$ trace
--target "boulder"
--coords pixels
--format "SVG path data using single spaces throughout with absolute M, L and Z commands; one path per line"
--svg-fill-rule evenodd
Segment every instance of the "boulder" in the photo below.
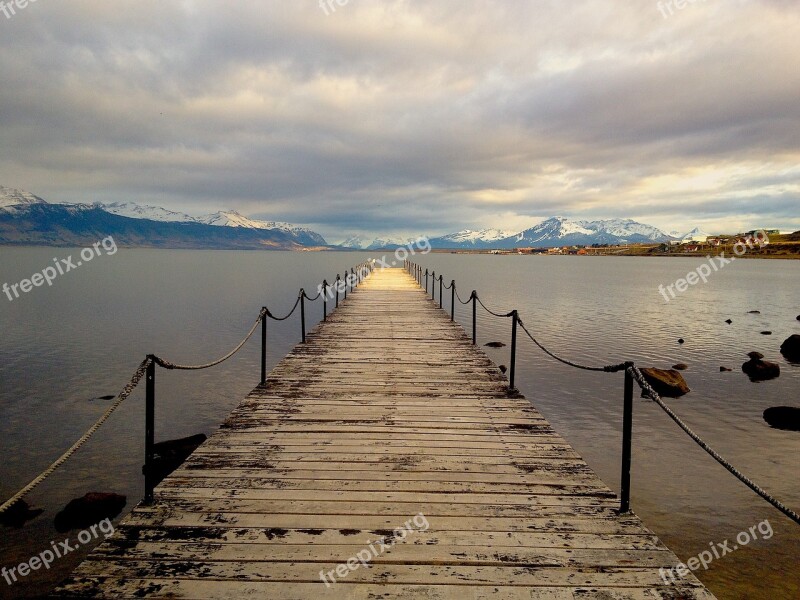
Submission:
M 681 363 L 677 363 L 679 364 L 673 365 L 672 369 L 680 371 L 686 370 L 689 368 L 687 364 Z
M 791 362 L 800 362 L 800 335 L 796 334 L 793 334 L 782 343 L 780 350 L 784 357 Z
M 720 369 L 719 367 L 720 372 L 732 372 L 733 369 L 724 366 L 720 366 Z
M 730 319 L 727 319 L 725 322 L 730 325 L 731 324 L 734 322 Z
M 761 335 L 772 335 L 772 331 L 760 331 Z
M 500 342 L 490 342 L 485 344 L 485 347 L 496 348 L 501 348 L 506 346 L 504 343 Z
M 682 338 L 679 338 L 678 341 L 679 344 L 684 344 L 685 342 L 686 341 Z
M 28 521 L 33 519 L 42 513 L 44 509 L 31 509 L 29 505 L 23 500 L 18 500 L 5 511 L 0 514 L 0 524 L 9 527 L 20 528 Z
M 118 515 L 127 503 L 126 496 L 110 493 L 91 492 L 80 498 L 71 500 L 63 510 L 56 515 L 55 520 L 56 530 L 62 533 L 74 529 L 85 529 L 106 519 L 112 519 Z
M 782 406 L 778 407 L 772 407 L 765 410 L 763 414 L 764 420 L 772 427 L 778 429 L 792 431 L 800 431 L 800 408 L 796 407 L 791 407 Z
M 640 370 L 647 381 L 659 395 L 666 397 L 677 398 L 682 396 L 691 391 L 682 375 L 676 370 L 666 370 L 655 368 L 644 368 Z
M 752 381 L 763 381 L 773 379 L 779 377 L 780 373 L 780 368 L 778 364 L 763 360 L 763 355 L 758 352 L 749 352 L 750 360 L 742 364 L 742 371 L 748 375 Z

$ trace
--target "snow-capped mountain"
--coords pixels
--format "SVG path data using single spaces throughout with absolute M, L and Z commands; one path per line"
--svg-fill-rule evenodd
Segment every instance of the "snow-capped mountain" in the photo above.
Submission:
M 413 243 L 415 239 L 411 238 L 404 240 L 400 238 L 390 238 L 384 239 L 380 238 L 376 238 L 363 249 L 370 250 L 393 249 Z
M 337 245 L 344 248 L 359 249 L 363 249 L 369 246 L 369 242 L 365 242 L 363 238 L 359 236 L 351 236 Z
M 574 220 L 563 217 L 552 217 L 524 231 L 515 234 L 496 230 L 473 231 L 469 230 L 431 239 L 431 245 L 435 248 L 469 249 L 478 248 L 551 247 L 553 246 L 661 242 L 671 238 L 657 228 L 628 219 L 615 219 L 590 221 Z
M 677 236 L 680 241 L 685 242 L 689 242 L 693 241 L 698 242 L 705 242 L 710 235 L 702 230 L 698 227 L 696 227 L 686 234 Z
M 133 203 L 124 203 L 117 202 L 113 203 L 94 203 L 95 206 L 109 213 L 132 218 L 143 219 L 147 219 L 164 222 L 191 222 L 196 220 L 188 214 L 171 211 L 160 207 L 148 205 L 140 205 Z
M 26 191 L 0 186 L 0 208 L 3 208 L 11 206 L 36 204 L 48 204 L 45 200 Z
M 196 217 L 155 206 L 132 203 L 105 203 L 83 204 L 50 203 L 39 197 L 24 191 L 0 186 L 0 243 L 27 243 L 50 245 L 76 244 L 78 240 L 91 239 L 89 232 L 119 236 L 118 242 L 125 245 L 198 248 L 236 248 L 293 249 L 312 246 L 328 246 L 323 237 L 310 229 L 279 222 L 258 221 L 245 217 L 234 211 L 224 211 L 201 217 Z
M 615 244 L 656 242 L 669 240 L 669 236 L 656 228 L 627 219 L 616 219 L 592 221 L 573 220 L 563 217 L 552 217 L 537 225 L 509 238 L 498 242 L 498 246 L 503 248 L 518 247 L 542 247 L 567 245 Z
M 327 245 L 327 243 L 321 235 L 309 229 L 282 222 L 266 221 L 255 220 L 244 216 L 233 210 L 221 211 L 213 214 L 195 218 L 194 221 L 210 225 L 230 227 L 239 227 L 252 229 L 279 230 L 294 236 L 302 237 L 312 245 Z
M 506 231 L 495 229 L 486 229 L 477 231 L 466 229 L 459 232 L 432 239 L 431 246 L 438 248 L 449 248 L 453 247 L 464 248 L 481 248 L 490 247 L 492 243 L 505 239 L 514 235 L 514 231 Z

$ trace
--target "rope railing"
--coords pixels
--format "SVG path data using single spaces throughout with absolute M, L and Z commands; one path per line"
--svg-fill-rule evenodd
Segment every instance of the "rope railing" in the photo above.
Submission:
M 313 298 L 309 297 L 303 288 L 298 292 L 297 299 L 291 311 L 284 317 L 277 318 L 264 306 L 259 313 L 255 323 L 237 346 L 223 357 L 208 363 L 197 365 L 186 365 L 174 363 L 157 355 L 148 355 L 143 361 L 109 407 L 75 443 L 29 483 L 0 505 L 0 514 L 6 512 L 42 483 L 88 442 L 99 429 L 131 394 L 144 377 L 146 381 L 145 436 L 145 464 L 143 468 L 145 479 L 145 491 L 144 504 L 152 503 L 155 484 L 154 465 L 155 366 L 159 366 L 167 370 L 184 370 L 191 371 L 208 369 L 227 361 L 239 352 L 254 335 L 260 323 L 262 327 L 261 362 L 261 378 L 260 385 L 266 385 L 266 375 L 267 321 L 271 319 L 277 321 L 284 321 L 293 315 L 299 305 L 301 309 L 302 342 L 306 343 L 306 328 L 304 308 L 304 300 L 315 301 L 321 297 L 324 299 L 323 320 L 327 319 L 327 291 L 335 288 L 336 304 L 338 308 L 340 290 L 346 295 L 348 289 L 353 290 L 374 270 L 374 262 L 364 262 L 355 267 L 350 268 L 350 272 L 343 280 L 337 273 L 336 286 L 330 286 L 325 279 L 320 286 L 320 292 Z
M 477 334 L 476 305 L 478 304 L 490 315 L 500 318 L 512 318 L 513 323 L 509 377 L 509 392 L 516 393 L 514 385 L 517 344 L 516 335 L 518 326 L 541 351 L 560 363 L 578 369 L 595 372 L 617 373 L 625 372 L 623 419 L 622 463 L 620 505 L 620 514 L 630 513 L 633 406 L 633 387 L 634 381 L 640 388 L 644 396 L 652 400 L 696 443 L 722 466 L 750 489 L 794 522 L 800 525 L 800 515 L 752 481 L 717 452 L 685 423 L 660 397 L 633 362 L 625 362 L 603 366 L 595 366 L 583 365 L 559 356 L 537 340 L 520 318 L 517 309 L 505 314 L 493 311 L 487 308 L 474 289 L 466 303 L 461 299 L 457 292 L 456 284 L 454 279 L 448 289 L 452 289 L 451 314 L 451 321 L 455 321 L 455 297 L 463 306 L 472 302 L 472 344 L 477 345 Z M 406 268 L 421 286 L 424 277 L 426 295 L 428 291 L 428 280 L 429 274 L 433 277 L 433 283 L 439 280 L 440 284 L 439 307 L 442 306 L 441 274 L 437 277 L 434 272 L 429 273 L 428 269 L 423 270 L 422 266 L 406 260 Z M 431 297 L 435 302 L 435 284 L 431 290 Z

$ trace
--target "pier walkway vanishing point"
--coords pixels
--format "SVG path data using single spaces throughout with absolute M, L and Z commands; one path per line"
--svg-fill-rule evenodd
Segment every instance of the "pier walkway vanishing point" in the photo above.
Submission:
M 715 598 L 690 574 L 667 586 L 661 573 L 675 567 L 680 560 L 632 514 L 618 515 L 618 499 L 524 397 L 508 393 L 507 382 L 497 367 L 402 269 L 377 270 L 271 372 L 266 384 L 255 389 L 206 443 L 155 489 L 155 503 L 137 507 L 54 594 L 59 598 L 258 598 L 304 600 L 347 599 L 674 599 Z

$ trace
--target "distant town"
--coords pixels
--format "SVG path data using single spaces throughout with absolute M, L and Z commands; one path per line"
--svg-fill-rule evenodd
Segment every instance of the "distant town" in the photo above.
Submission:
M 684 257 L 698 255 L 731 255 L 754 258 L 769 258 L 800 259 L 800 231 L 789 234 L 783 234 L 777 229 L 750 230 L 749 231 L 732 235 L 719 235 L 713 236 L 697 233 L 682 238 L 659 243 L 570 245 L 547 247 L 523 247 L 508 249 L 477 250 L 463 249 L 452 250 L 438 249 L 433 252 L 444 252 L 456 254 L 489 254 L 496 255 L 523 254 L 553 256 L 571 255 L 578 256 L 665 256 Z

